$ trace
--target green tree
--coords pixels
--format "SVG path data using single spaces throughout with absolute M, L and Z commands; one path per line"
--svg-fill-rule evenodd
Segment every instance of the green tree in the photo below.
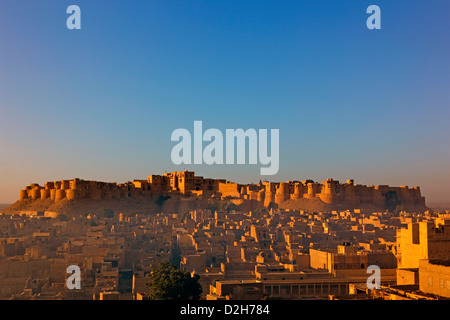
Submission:
M 202 287 L 198 281 L 199 277 L 198 275 L 191 276 L 191 274 L 185 270 L 181 270 L 167 262 L 162 262 L 148 275 L 149 280 L 146 284 L 148 289 L 147 296 L 150 300 L 198 300 L 202 292 Z

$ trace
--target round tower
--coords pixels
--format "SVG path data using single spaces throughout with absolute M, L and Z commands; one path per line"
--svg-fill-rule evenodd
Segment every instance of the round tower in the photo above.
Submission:
M 21 190 L 19 196 L 19 201 L 22 201 L 28 198 L 28 192 L 25 188 L 24 190 Z
M 288 183 L 280 183 L 278 188 L 276 192 L 275 198 L 275 202 L 278 204 L 279 204 L 289 199 L 289 187 Z
M 50 195 L 50 190 L 48 189 L 41 189 L 40 192 L 40 197 L 41 199 L 45 199 L 49 197 Z
M 66 191 L 66 196 L 68 200 L 75 200 L 76 198 L 76 192 L 77 190 L 72 189 L 68 189 L 64 191 Z
M 335 187 L 335 182 L 331 179 L 326 180 L 328 181 L 323 181 L 322 183 L 322 187 L 321 192 L 319 195 L 320 199 L 324 202 L 328 204 L 332 204 L 334 201 L 334 197 L 336 192 Z
M 268 207 L 272 202 L 275 202 L 275 186 L 274 184 L 269 182 L 265 184 L 265 191 L 264 206 Z
M 56 189 L 50 189 L 50 198 L 51 200 L 55 200 L 56 194 Z
M 38 187 L 33 187 L 33 189 L 31 191 L 31 196 L 32 200 L 36 200 L 36 199 L 40 198 L 41 194 L 40 193 L 40 188 Z
M 315 197 L 315 192 L 314 183 L 308 183 L 307 186 L 307 193 L 305 194 L 305 198 L 310 198 L 310 199 Z
M 294 186 L 294 194 L 292 195 L 292 199 L 297 200 L 303 197 L 303 185 L 299 183 L 296 183 Z
M 61 183 L 61 189 L 70 189 L 70 181 L 66 180 L 62 180 Z
M 66 194 L 66 191 L 62 189 L 58 189 L 57 191 L 56 189 L 55 196 L 55 202 L 57 202 L 65 198 Z

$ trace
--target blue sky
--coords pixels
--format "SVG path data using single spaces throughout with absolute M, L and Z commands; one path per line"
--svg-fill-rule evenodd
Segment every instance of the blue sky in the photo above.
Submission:
M 122 182 L 168 171 L 189 169 L 207 177 L 224 178 L 238 182 L 257 182 L 260 178 L 274 181 L 314 179 L 319 182 L 329 177 L 344 181 L 349 177 L 362 184 L 419 185 L 428 201 L 450 201 L 450 147 L 449 105 L 450 97 L 450 21 L 450 1 L 382 0 L 203 1 L 2 0 L 0 6 L 0 204 L 17 200 L 19 190 L 30 183 L 75 178 Z M 208 165 L 176 166 L 170 160 L 172 130 L 179 128 L 193 129 L 193 120 L 202 120 L 204 128 L 255 128 L 280 129 L 280 170 L 276 176 L 259 176 L 260 165 Z M 71 3 L 81 7 L 82 30 L 68 30 L 66 9 Z M 371 3 L 381 7 L 381 30 L 368 30 L 366 9 Z

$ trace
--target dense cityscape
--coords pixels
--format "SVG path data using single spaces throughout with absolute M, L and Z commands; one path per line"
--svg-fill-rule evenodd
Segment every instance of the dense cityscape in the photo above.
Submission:
M 318 211 L 280 208 L 283 202 L 273 203 L 250 210 L 241 210 L 249 193 L 240 191 L 232 196 L 224 191 L 249 189 L 223 180 L 216 184 L 210 180 L 204 187 L 213 192 L 207 195 L 213 200 L 206 208 L 176 212 L 118 212 L 108 207 L 72 214 L 49 211 L 4 209 L 0 219 L 0 298 L 16 300 L 74 300 L 137 300 L 148 299 L 149 274 L 161 263 L 167 262 L 198 277 L 202 290 L 200 299 L 212 300 L 267 299 L 322 299 L 327 300 L 356 299 L 450 299 L 450 212 L 427 210 L 416 212 L 401 210 L 379 210 L 357 209 Z M 157 203 L 161 194 L 189 198 L 203 196 L 198 187 L 185 188 L 186 176 L 194 177 L 193 173 L 184 171 L 165 175 L 167 184 L 161 183 L 164 178 L 158 179 Z M 65 283 L 70 275 L 66 268 L 72 265 L 79 266 L 81 271 L 81 288 L 69 289 Z M 380 285 L 374 289 L 367 286 L 370 265 L 380 268 Z M 139 188 L 146 192 L 152 189 L 152 185 L 136 180 L 132 198 L 137 196 Z M 259 183 L 275 189 L 275 195 L 286 185 Z M 27 206 L 44 199 L 28 199 Z M 64 199 L 69 205 L 83 200 Z M 20 202 L 27 201 L 22 191 Z M 104 200 L 89 200 L 99 204 Z M 36 190 L 46 190 L 36 185 Z M 17 203 L 9 208 L 18 208 Z

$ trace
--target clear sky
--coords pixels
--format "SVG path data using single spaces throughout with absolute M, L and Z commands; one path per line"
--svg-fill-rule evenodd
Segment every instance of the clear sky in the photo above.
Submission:
M 186 168 L 206 177 L 223 178 L 237 182 L 256 182 L 261 178 L 276 181 L 313 179 L 319 182 L 329 177 L 343 181 L 351 177 L 359 184 L 419 185 L 428 202 L 450 201 L 450 63 L 450 0 L 297 0 L 293 1 L 237 0 L 172 1 L 116 0 L 0 0 L 0 203 L 11 203 L 18 199 L 19 190 L 30 184 L 78 177 L 83 179 L 122 182 Z M 202 120 L 204 128 L 233 129 L 263 128 L 280 130 L 280 169 L 277 175 L 260 177 L 260 165 L 207 165 L 177 166 L 171 163 L 171 132 L 178 128 L 193 129 L 193 120 Z M 367 6 L 375 4 L 381 8 L 381 30 L 370 30 L 366 28 Z M 73 3 L 81 7 L 81 30 L 67 30 L 67 7 Z

